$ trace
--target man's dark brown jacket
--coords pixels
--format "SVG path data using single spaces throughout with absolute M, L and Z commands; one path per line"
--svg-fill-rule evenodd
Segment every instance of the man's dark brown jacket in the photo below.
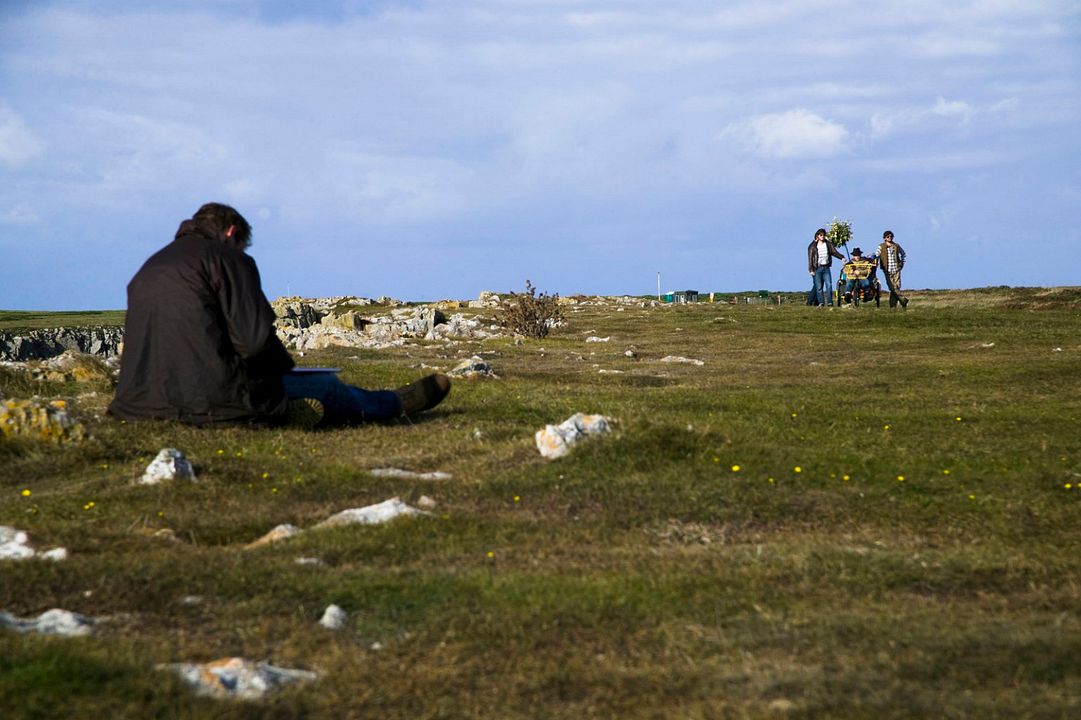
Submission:
M 189 220 L 182 223 L 173 242 L 149 258 L 127 286 L 128 300 L 120 378 L 109 413 L 127 420 L 166 418 L 194 424 L 272 419 L 283 414 L 286 400 L 281 377 L 295 364 L 274 332 L 274 313 L 261 289 L 260 277 L 254 260 L 242 251 L 219 240 L 213 231 Z

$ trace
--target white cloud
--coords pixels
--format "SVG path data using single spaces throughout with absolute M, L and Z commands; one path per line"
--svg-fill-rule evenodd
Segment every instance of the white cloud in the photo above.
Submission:
M 0 223 L 4 224 L 25 226 L 34 225 L 40 222 L 41 218 L 39 212 L 27 202 L 21 201 L 0 211 Z
M 904 107 L 883 113 L 874 113 L 869 120 L 871 140 L 877 140 L 905 133 L 913 133 L 928 130 L 937 124 L 940 129 L 944 120 L 954 121 L 959 128 L 967 127 L 974 117 L 985 112 L 963 100 L 947 100 L 940 95 L 932 106 L 918 108 Z M 987 112 L 997 112 L 1001 109 L 1008 109 L 1013 106 L 1009 103 L 998 102 Z
M 0 106 L 0 162 L 10 167 L 18 166 L 38 156 L 44 151 L 45 144 L 26 124 L 20 116 L 8 107 Z
M 731 135 L 741 140 L 747 150 L 761 157 L 773 159 L 822 159 L 834 157 L 848 151 L 848 130 L 841 124 L 829 121 L 803 108 L 784 112 L 764 115 L 731 126 L 721 135 Z

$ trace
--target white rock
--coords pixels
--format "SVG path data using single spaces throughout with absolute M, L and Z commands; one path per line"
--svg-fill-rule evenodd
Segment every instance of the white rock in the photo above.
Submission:
M 25 559 L 35 556 L 35 551 L 28 544 L 28 537 L 26 533 L 7 526 L 0 526 L 0 559 Z
M 36 618 L 18 618 L 6 612 L 0 612 L 0 626 L 9 628 L 18 632 L 33 632 L 49 635 L 56 635 L 69 637 L 90 635 L 93 631 L 93 627 L 98 621 L 92 618 L 65 610 L 55 608 L 42 613 Z
M 336 514 L 316 525 L 316 528 L 334 527 L 352 524 L 382 524 L 403 516 L 422 515 L 427 514 L 402 502 L 397 496 L 384 502 L 360 508 L 347 509 Z
M 303 531 L 299 528 L 290 524 L 280 524 L 263 536 L 247 545 L 246 548 L 253 549 L 295 536 Z
M 319 625 L 325 628 L 333 630 L 339 630 L 344 627 L 348 619 L 348 613 L 337 605 L 331 604 L 326 608 L 322 617 L 319 621 Z
M 323 566 L 325 565 L 324 561 L 316 557 L 299 557 L 294 559 L 294 562 L 299 565 L 312 566 Z
M 559 425 L 549 425 L 535 434 L 535 440 L 538 450 L 544 457 L 552 459 L 564 456 L 576 442 L 587 435 L 602 434 L 610 431 L 609 419 L 602 415 L 588 415 L 581 413 L 577 413 Z
M 158 669 L 166 669 L 175 671 L 200 694 L 223 698 L 230 697 L 245 699 L 257 699 L 276 689 L 293 682 L 313 680 L 318 676 L 314 672 L 278 667 L 265 662 L 255 662 L 239 657 L 232 657 L 201 664 L 187 663 L 158 665 Z
M 449 480 L 453 478 L 452 474 L 440 471 L 426 472 L 417 472 L 403 469 L 387 467 L 388 468 L 375 468 L 368 471 L 373 477 L 388 478 L 422 480 Z
M 60 547 L 43 552 L 37 552 L 28 542 L 28 537 L 25 532 L 6 526 L 0 526 L 0 560 L 22 560 L 34 558 L 56 561 L 66 559 L 69 552 L 64 548 Z
M 673 363 L 681 363 L 692 364 L 698 366 L 703 366 L 705 361 L 679 356 L 674 356 L 670 355 L 660 359 L 660 362 Z
M 428 496 L 424 495 L 417 500 L 417 504 L 419 508 L 426 510 L 433 510 L 437 505 L 436 501 Z
M 590 336 L 586 338 L 585 342 L 590 343 L 606 343 L 610 341 L 610 336 L 604 337 Z
M 59 561 L 67 559 L 68 555 L 67 549 L 62 547 L 57 547 L 38 554 L 38 558 L 54 561 Z
M 469 378 L 476 378 L 480 377 L 489 378 L 498 378 L 488 363 L 478 356 L 475 355 L 470 358 L 462 361 L 447 374 L 452 377 Z
M 163 481 L 178 480 L 196 481 L 196 477 L 192 465 L 182 452 L 174 448 L 163 448 L 148 466 L 138 484 L 158 484 Z

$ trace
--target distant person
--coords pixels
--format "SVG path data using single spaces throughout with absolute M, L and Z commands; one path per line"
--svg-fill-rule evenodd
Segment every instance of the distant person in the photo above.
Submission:
M 883 234 L 884 242 L 878 246 L 878 261 L 884 273 L 890 293 L 889 306 L 894 308 L 900 302 L 902 309 L 907 309 L 908 299 L 902 295 L 901 270 L 905 263 L 906 254 L 902 246 L 894 241 L 894 233 L 887 229 Z
M 169 419 L 199 425 L 223 422 L 292 423 L 308 427 L 388 419 L 433 408 L 449 393 L 449 378 L 437 373 L 395 390 L 370 391 L 342 383 L 334 373 L 292 373 L 295 363 L 275 333 L 275 315 L 262 290 L 256 262 L 244 252 L 251 242 L 251 226 L 235 209 L 214 202 L 201 207 L 192 218 L 181 223 L 174 240 L 149 258 L 128 284 L 124 343 L 118 387 L 107 412 L 124 420 Z
M 831 268 L 834 256 L 842 260 L 846 259 L 827 238 L 827 231 L 823 228 L 819 228 L 816 232 L 814 238 L 808 247 L 808 266 L 809 272 L 813 279 L 813 291 L 820 307 L 827 305 L 833 307 L 832 273 Z

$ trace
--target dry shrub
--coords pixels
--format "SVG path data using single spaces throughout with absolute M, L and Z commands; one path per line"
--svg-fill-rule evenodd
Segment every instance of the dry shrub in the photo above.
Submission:
M 525 293 L 510 293 L 509 297 L 502 301 L 502 325 L 516 333 L 527 337 L 538 338 L 546 337 L 551 328 L 563 322 L 564 320 L 558 294 L 549 295 L 545 293 L 536 294 L 536 289 L 527 278 Z

